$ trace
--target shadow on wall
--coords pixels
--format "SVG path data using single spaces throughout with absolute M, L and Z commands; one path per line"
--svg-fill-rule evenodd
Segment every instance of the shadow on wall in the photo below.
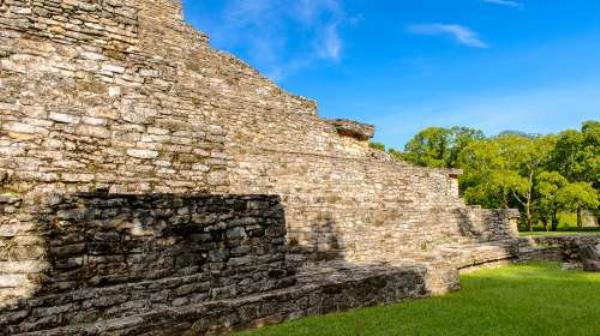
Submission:
M 484 233 L 480 225 L 476 225 L 474 219 L 469 211 L 469 207 L 464 209 L 455 209 L 454 214 L 458 219 L 458 228 L 461 236 L 470 238 L 474 239 L 478 241 L 483 241 L 485 240 L 483 236 Z
M 308 239 L 301 244 L 295 237 L 289 238 L 288 245 L 288 261 L 296 267 L 301 267 L 305 265 L 335 260 L 344 260 L 344 257 L 340 235 L 337 229 L 337 226 L 331 214 L 322 210 L 310 223 L 310 231 L 308 234 Z
M 517 220 L 520 216 L 518 210 L 512 210 L 484 209 L 479 206 L 471 206 L 464 208 L 458 208 L 453 211 L 458 220 L 458 226 L 461 236 L 472 239 L 477 242 L 486 242 L 517 238 L 518 236 Z

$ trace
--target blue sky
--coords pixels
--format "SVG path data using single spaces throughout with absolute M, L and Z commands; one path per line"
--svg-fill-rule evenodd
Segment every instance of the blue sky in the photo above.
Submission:
M 401 149 L 408 139 L 425 127 L 462 125 L 483 129 L 489 136 L 504 130 L 519 130 L 532 133 L 556 132 L 566 128 L 578 128 L 583 120 L 600 120 L 600 1 L 592 0 L 370 0 L 184 0 L 186 20 L 210 36 L 212 46 L 232 53 L 254 66 L 288 91 L 317 100 L 320 115 L 327 118 L 342 117 L 375 124 L 377 128 L 376 140 Z

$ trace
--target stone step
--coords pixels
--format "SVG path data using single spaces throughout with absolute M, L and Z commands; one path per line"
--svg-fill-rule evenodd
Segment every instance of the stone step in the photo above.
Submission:
M 425 280 L 427 271 L 424 266 L 393 267 L 388 265 L 361 266 L 353 265 L 331 264 L 328 271 L 319 272 L 303 271 L 314 276 L 312 281 L 286 288 L 229 300 L 216 301 L 181 307 L 170 307 L 143 314 L 98 322 L 93 324 L 81 324 L 34 332 L 25 334 L 31 336 L 64 336 L 88 334 L 95 335 L 149 335 L 158 330 L 163 334 L 221 334 L 229 331 L 275 323 L 296 319 L 310 315 L 341 311 L 380 304 L 397 302 L 409 298 L 423 297 L 427 295 Z M 25 335 L 24 330 L 11 330 L 11 335 Z M 30 326 L 32 330 L 40 330 L 39 326 Z

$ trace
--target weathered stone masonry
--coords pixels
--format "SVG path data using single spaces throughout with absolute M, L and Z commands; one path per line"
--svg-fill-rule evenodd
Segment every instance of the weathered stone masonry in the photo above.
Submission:
M 455 289 L 460 268 L 510 259 L 517 212 L 466 207 L 458 195 L 457 171 L 415 168 L 368 147 L 374 127 L 346 120 L 319 119 L 315 102 L 286 93 L 240 60 L 210 48 L 207 37 L 183 22 L 179 0 L 0 0 L 0 327 L 1 333 L 39 332 L 44 335 L 93 334 L 214 333 L 308 315 L 400 300 Z
M 64 198 L 54 194 L 34 215 L 45 242 L 45 259 L 13 264 L 12 269 L 17 273 L 19 266 L 35 267 L 44 274 L 38 277 L 21 296 L 29 297 L 35 293 L 35 299 L 30 301 L 5 299 L 3 306 L 10 302 L 9 312 L 0 323 L 10 334 L 53 328 L 64 324 L 114 318 L 159 311 L 169 306 L 175 307 L 225 299 L 287 287 L 296 283 L 285 262 L 285 227 L 283 221 L 283 210 L 278 197 L 272 196 L 183 196 L 158 194 L 145 196 L 109 194 L 83 194 Z M 16 282 L 28 274 L 13 274 Z M 19 320 L 19 326 L 10 326 L 11 320 Z M 10 260 L 2 265 L 9 267 Z

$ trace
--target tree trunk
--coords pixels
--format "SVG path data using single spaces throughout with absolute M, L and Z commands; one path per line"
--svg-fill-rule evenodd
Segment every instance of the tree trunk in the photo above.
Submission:
M 542 223 L 544 230 L 544 231 L 548 231 L 548 221 L 546 217 L 544 216 L 543 215 L 540 219 Z
M 558 226 L 559 222 L 557 211 L 552 214 L 552 231 L 557 231 Z
M 582 215 L 583 210 L 582 207 L 577 207 L 577 227 L 579 228 L 583 228 L 583 213 Z

